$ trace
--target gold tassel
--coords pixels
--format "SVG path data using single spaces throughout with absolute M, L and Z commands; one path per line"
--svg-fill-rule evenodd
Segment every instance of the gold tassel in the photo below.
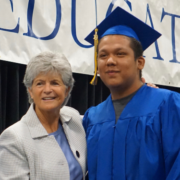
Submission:
M 97 84 L 97 53 L 98 39 L 98 33 L 97 35 L 98 30 L 96 27 L 94 37 L 94 61 L 95 65 L 94 76 L 90 83 L 90 84 L 95 85 Z

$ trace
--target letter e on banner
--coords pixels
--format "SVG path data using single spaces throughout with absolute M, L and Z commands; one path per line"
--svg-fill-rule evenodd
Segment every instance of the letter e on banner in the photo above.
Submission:
M 19 24 L 20 18 L 18 18 L 18 22 L 15 28 L 14 29 L 10 29 L 0 28 L 0 30 L 5 31 L 16 33 L 20 32 L 19 31 Z M 11 0 L 9 0 L 9 3 L 11 6 L 12 13 L 13 11 L 13 1 Z

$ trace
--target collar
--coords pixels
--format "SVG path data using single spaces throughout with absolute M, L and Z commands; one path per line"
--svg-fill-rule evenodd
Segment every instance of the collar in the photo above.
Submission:
M 32 138 L 38 138 L 45 137 L 49 135 L 46 130 L 43 126 L 38 118 L 34 109 L 34 105 L 33 102 L 30 106 L 30 107 L 26 114 L 23 118 L 22 121 L 25 121 L 28 127 Z M 70 111 L 68 107 L 64 106 L 65 107 L 61 108 L 60 112 L 60 116 L 62 123 L 67 123 L 73 118 L 67 114 L 72 114 L 68 111 Z
M 35 111 L 34 110 L 34 104 L 32 103 L 25 116 L 22 118 L 25 118 L 21 120 L 24 121 L 22 120 L 26 121 L 28 127 L 32 138 L 38 138 L 48 136 L 48 134 L 46 130 L 41 123 L 38 118 Z
M 72 118 L 73 117 L 69 114 L 72 114 L 71 109 L 69 107 L 65 106 L 63 106 L 60 111 L 60 118 L 62 122 L 62 123 L 66 123 L 70 122 L 70 121 Z

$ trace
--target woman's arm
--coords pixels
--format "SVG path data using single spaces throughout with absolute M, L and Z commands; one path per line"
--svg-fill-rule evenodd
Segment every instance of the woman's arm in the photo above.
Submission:
M 30 180 L 29 173 L 30 175 L 28 163 L 24 152 L 23 151 L 23 150 L 20 139 L 17 136 L 12 127 L 4 131 L 0 136 L 0 179 L 3 180 Z

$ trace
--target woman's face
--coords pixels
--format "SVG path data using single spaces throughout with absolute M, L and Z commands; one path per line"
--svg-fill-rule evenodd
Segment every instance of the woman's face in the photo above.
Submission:
M 41 112 L 50 112 L 55 111 L 55 112 L 60 110 L 61 106 L 68 94 L 69 89 L 65 86 L 61 78 L 61 76 L 56 73 L 50 73 L 50 72 L 45 74 L 41 73 L 36 77 L 33 81 L 32 87 L 28 89 L 29 92 L 31 97 L 33 100 L 35 105 L 35 109 L 36 113 L 40 111 Z

